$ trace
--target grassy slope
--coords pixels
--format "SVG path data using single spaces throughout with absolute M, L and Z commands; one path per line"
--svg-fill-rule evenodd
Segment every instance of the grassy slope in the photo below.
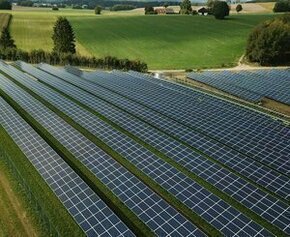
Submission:
M 264 15 L 232 15 L 229 20 L 221 21 L 216 21 L 213 17 L 189 16 L 150 16 L 136 15 L 123 12 L 111 15 L 106 12 L 101 16 L 95 16 L 91 10 L 80 10 L 62 9 L 57 12 L 47 9 L 21 8 L 11 12 L 13 16 L 11 27 L 11 31 L 18 47 L 27 50 L 42 48 L 46 50 L 52 50 L 52 42 L 51 37 L 53 24 L 57 16 L 62 15 L 68 17 L 74 27 L 78 41 L 77 46 L 80 53 L 86 55 L 103 56 L 110 55 L 124 58 L 139 59 L 148 63 L 150 69 L 178 69 L 212 67 L 219 67 L 223 64 L 229 66 L 235 63 L 243 53 L 248 33 L 258 23 L 272 16 L 268 14 Z
M 79 40 L 81 44 L 86 46 L 88 50 L 97 56 L 112 55 L 120 57 L 126 57 L 134 59 L 138 58 L 143 60 L 149 64 L 149 68 L 154 69 L 177 69 L 203 67 L 217 67 L 223 64 L 230 64 L 237 61 L 243 53 L 248 33 L 258 23 L 270 17 L 269 15 L 236 15 L 225 21 L 217 21 L 213 17 L 189 16 L 134 16 L 120 19 L 119 17 L 69 17 L 76 31 Z
M 24 10 L 16 10 L 10 12 L 13 16 L 10 26 L 12 36 L 15 40 L 16 45 L 20 48 L 25 50 L 40 49 L 40 48 L 48 51 L 52 50 L 53 44 L 51 37 L 54 23 L 57 17 L 63 15 L 63 16 L 74 15 L 80 16 L 85 15 L 92 14 L 92 11 L 85 11 L 62 10 L 58 12 L 54 12 L 49 9 L 39 9 L 27 8 L 26 11 L 24 7 Z M 91 54 L 81 45 L 77 41 L 77 49 L 80 54 L 89 55 Z

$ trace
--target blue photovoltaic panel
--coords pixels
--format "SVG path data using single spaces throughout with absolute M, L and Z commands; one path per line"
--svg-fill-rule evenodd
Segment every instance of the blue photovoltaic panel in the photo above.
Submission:
M 107 74 L 101 73 L 94 73 L 101 76 L 97 81 L 112 86 L 118 85 L 121 89 L 120 93 L 152 109 L 157 112 L 167 116 L 195 131 L 215 139 L 254 159 L 264 163 L 284 173 L 289 174 L 290 170 L 290 163 L 288 155 L 290 151 L 290 129 L 278 121 L 274 120 L 270 117 L 217 98 L 193 90 L 189 96 L 187 88 L 156 79 L 159 83 L 153 83 L 146 79 L 141 79 L 119 73 L 113 77 L 100 78 Z M 168 88 L 168 84 L 177 87 L 185 93 L 181 93 L 175 89 Z
M 255 70 L 247 71 L 243 70 L 239 71 L 206 71 L 202 73 L 192 73 L 188 74 L 188 78 L 210 85 L 234 95 L 238 96 L 244 99 L 256 102 L 261 100 L 264 96 L 281 102 L 286 104 L 290 104 L 290 74 L 289 70 L 283 69 L 268 69 L 266 70 Z
M 116 110 L 112 110 L 108 117 L 115 122 L 124 120 L 128 124 L 124 128 L 128 130 L 136 130 L 145 137 L 152 135 L 152 145 L 156 144 L 156 148 L 160 150 L 180 163 L 193 172 L 227 193 L 255 212 L 285 231 L 290 232 L 289 226 L 290 218 L 286 215 L 289 209 L 287 205 L 253 186 L 237 176 L 231 173 L 188 149 L 181 144 L 163 135 L 158 134 L 151 129 L 147 135 L 145 130 L 146 124 L 141 124 L 133 121 L 128 115 L 122 116 L 122 113 Z M 67 103 L 61 99 L 55 96 L 52 98 L 45 98 L 55 105 L 61 110 L 77 121 L 90 132 L 95 134 L 96 129 L 96 125 L 100 131 L 96 135 L 100 137 L 107 132 L 100 130 L 105 125 L 89 113 L 74 109 L 73 103 Z M 107 112 L 111 105 L 102 103 L 102 101 L 92 97 L 84 92 L 78 91 L 74 93 L 70 93 L 68 87 L 73 88 L 71 85 L 63 86 L 57 88 L 69 94 L 99 112 L 104 116 L 108 116 Z M 74 78 L 71 74 L 67 81 L 87 89 L 93 89 L 94 85 L 85 86 L 86 82 L 81 82 L 78 78 Z M 66 74 L 62 72 L 56 75 L 64 79 Z M 40 95 L 45 95 L 45 91 L 41 90 L 37 92 Z M 75 114 L 71 113 L 71 109 L 75 111 Z M 33 87 L 31 81 L 29 88 Z M 54 80 L 50 77 L 49 82 Z M 89 118 L 87 123 L 85 118 Z M 116 116 L 115 119 L 111 116 Z
M 133 234 L 128 228 L 106 205 L 88 186 L 62 159 L 7 103 L 0 97 L 0 125 L 4 128 L 49 186 L 68 211 L 88 236 L 133 236 Z
M 117 151 L 121 153 L 125 157 L 131 160 L 135 158 L 130 154 L 130 150 L 138 149 L 139 151 L 134 156 L 140 157 L 143 161 L 146 156 L 149 162 L 152 156 L 142 148 L 138 148 L 137 144 L 133 145 L 132 141 L 130 139 L 126 139 L 115 131 L 115 132 L 111 129 L 110 133 L 107 127 L 104 123 L 99 121 L 95 118 L 89 115 L 89 113 L 85 113 L 78 109 L 70 103 L 70 104 L 54 96 L 54 100 L 58 101 L 61 106 L 56 105 L 59 104 L 56 102 L 53 103 L 83 126 L 94 134 L 95 134 L 104 141 Z M 56 87 L 66 93 L 71 95 L 70 89 L 72 86 L 60 81 L 60 80 L 40 72 L 31 68 L 30 67 L 29 74 L 33 71 L 33 75 Z M 83 96 L 80 90 L 77 94 L 79 99 Z M 43 90 L 37 93 L 44 95 L 46 94 Z M 53 99 L 46 97 L 49 101 L 53 102 Z M 85 98 L 89 101 L 92 101 L 92 98 Z M 71 111 L 75 111 L 75 114 L 69 112 Z M 163 162 L 159 163 L 164 166 Z M 154 174 L 149 173 L 152 177 Z M 140 167 L 144 168 L 144 164 Z M 140 163 L 135 157 L 136 161 Z M 181 190 L 177 191 L 181 193 Z M 149 172 L 146 170 L 147 174 Z M 161 180 L 160 182 L 165 182 Z M 88 122 L 85 121 L 88 120 Z M 157 172 L 160 173 L 160 171 Z
M 114 160 L 96 146 L 42 105 L 26 93 L 4 78 L 0 77 L 1 84 L 1 88 L 26 110 L 57 139 L 77 158 L 81 161 L 105 184 L 111 189 L 113 193 L 117 196 L 126 204 L 159 236 L 168 235 L 180 236 L 191 235 L 203 236 L 204 234 L 156 194 L 139 181 L 137 178 L 127 171 Z
M 163 152 L 193 172 L 227 193 L 260 215 L 264 217 L 270 222 L 276 224 L 279 228 L 287 230 L 288 223 L 290 220 L 286 215 L 288 206 L 253 186 L 242 179 L 197 154 L 176 141 L 158 133 L 151 129 L 146 133 L 143 128 L 146 127 L 146 124 L 130 120 L 130 116 L 124 116 L 116 110 L 112 110 L 111 115 L 115 115 L 117 120 L 121 121 L 122 119 L 128 123 L 125 129 L 139 131 L 143 138 L 152 136 L 153 145 L 156 144 L 156 148 Z M 15 69 L 14 67 L 2 67 L 2 70 L 29 88 L 65 113 L 84 127 L 91 133 L 96 135 L 106 141 L 105 135 L 108 130 L 105 130 L 106 124 L 93 115 L 77 106 L 72 102 L 57 94 L 52 90 L 41 84 L 36 82 Z M 92 107 L 93 109 L 104 108 L 107 112 L 110 104 L 102 104 L 102 101 L 91 98 L 83 102 L 89 101 L 88 106 L 95 104 L 100 107 Z M 74 98 L 82 101 L 83 96 L 86 97 L 85 92 L 76 92 Z M 66 88 L 69 86 L 64 86 L 61 88 Z M 108 115 L 101 112 L 104 116 Z M 73 78 L 70 79 L 73 83 Z M 113 120 L 111 116 L 109 118 Z
M 117 94 L 103 87 L 115 76 L 111 74 L 98 72 L 97 81 L 93 73 L 82 72 L 82 76 L 93 82 L 94 85 L 79 81 L 78 83 L 72 78 L 67 78 L 68 81 L 96 95 L 139 117 L 169 134 L 176 137 L 226 165 L 238 172 L 286 199 L 290 199 L 290 179 L 271 169 L 266 166 L 251 159 L 213 139 L 198 132 L 193 131 L 171 119 L 161 115 L 143 106 Z M 139 123 L 140 130 L 138 124 L 134 123 L 130 120 L 130 116 L 126 115 L 123 120 L 121 115 L 116 110 L 112 111 L 108 109 L 112 105 L 99 101 L 94 104 L 94 108 L 99 112 L 101 109 L 103 114 L 115 122 L 123 123 L 127 123 L 127 129 L 136 133 L 140 136 L 147 142 L 151 144 L 155 144 L 164 150 L 173 149 L 177 146 L 176 142 L 172 145 L 164 147 L 158 139 L 156 133 L 144 132 L 146 125 Z M 120 93 L 120 88 L 116 84 L 111 83 L 110 88 Z M 173 84 L 174 90 L 178 91 L 180 86 Z M 84 104 L 92 104 L 94 99 L 87 102 L 82 100 Z M 104 82 L 100 82 L 102 77 L 104 77 Z M 192 90 L 189 90 L 185 93 L 192 93 Z M 153 84 L 157 80 L 151 80 Z M 79 94 L 83 92 L 78 92 L 78 97 L 80 100 Z M 173 144 L 168 141 L 167 144 Z M 181 152 L 178 146 L 179 153 Z M 162 139 L 165 143 L 164 138 Z

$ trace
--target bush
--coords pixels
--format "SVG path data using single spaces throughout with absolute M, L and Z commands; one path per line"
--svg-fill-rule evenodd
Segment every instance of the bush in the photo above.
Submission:
M 53 65 L 68 65 L 85 67 L 94 68 L 111 69 L 128 70 L 132 70 L 142 72 L 148 72 L 147 64 L 137 60 L 121 59 L 109 56 L 104 58 L 100 58 L 81 56 L 76 54 L 66 53 L 45 52 L 44 50 L 34 50 L 30 52 L 26 52 L 22 50 L 14 48 L 0 48 L 0 59 L 5 60 L 13 61 L 20 60 L 29 63 L 35 64 L 43 62 Z
M 243 10 L 241 3 L 240 5 L 239 3 L 236 7 L 236 9 L 237 13 L 238 13 Z
M 136 8 L 135 6 L 131 5 L 118 4 L 113 6 L 110 8 L 110 11 L 117 11 L 128 10 L 132 10 Z
M 156 14 L 156 12 L 155 12 L 153 7 L 151 6 L 146 6 L 145 9 L 145 15 Z
M 52 10 L 57 11 L 60 9 L 56 6 L 54 6 L 53 5 Z
M 273 11 L 274 12 L 289 12 L 290 10 L 290 0 L 286 1 L 288 0 L 279 0 L 281 1 L 277 1 L 274 6 Z
M 216 19 L 224 19 L 226 15 L 227 17 L 229 14 L 229 8 L 228 4 L 224 1 L 215 1 L 213 5 L 212 12 Z
M 249 60 L 253 62 L 257 62 L 263 65 L 276 65 L 280 64 L 289 63 L 290 61 L 290 14 L 284 15 L 261 24 L 256 27 L 249 36 L 246 51 L 246 55 Z
M 100 15 L 102 10 L 102 7 L 100 6 L 96 6 L 94 10 L 96 15 Z
M 191 14 L 193 15 L 197 15 L 199 13 L 195 10 L 194 11 L 193 9 Z
M 12 8 L 12 6 L 10 2 L 5 0 L 4 1 L 2 0 L 0 2 L 0 9 L 3 10 L 11 10 Z

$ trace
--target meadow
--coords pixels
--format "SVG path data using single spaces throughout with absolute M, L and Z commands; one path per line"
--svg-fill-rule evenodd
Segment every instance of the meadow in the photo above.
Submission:
M 216 20 L 211 16 L 182 16 L 178 15 L 166 16 L 143 16 L 141 11 L 124 12 L 112 14 L 105 12 L 104 15 L 98 16 L 94 15 L 92 10 L 82 10 L 60 9 L 60 11 L 54 11 L 47 9 L 22 8 L 11 11 L 13 17 L 10 27 L 11 33 L 18 47 L 25 50 L 39 49 L 52 50 L 52 42 L 51 38 L 53 25 L 57 17 L 61 15 L 67 17 L 70 21 L 75 31 L 77 40 L 77 51 L 83 55 L 93 55 L 97 57 L 101 57 L 109 55 L 122 58 L 137 59 L 141 60 L 147 63 L 150 69 L 178 69 L 224 67 L 234 66 L 242 55 L 244 51 L 248 35 L 252 28 L 260 22 L 273 17 L 273 14 L 233 14 L 227 20 L 221 21 Z

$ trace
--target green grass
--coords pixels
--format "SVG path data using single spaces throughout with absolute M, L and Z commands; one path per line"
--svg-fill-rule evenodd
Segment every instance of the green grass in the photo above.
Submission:
M 248 35 L 252 28 L 260 22 L 273 17 L 273 14 L 257 15 L 243 14 L 230 16 L 227 20 L 216 20 L 211 16 L 204 17 L 200 16 L 152 16 L 136 15 L 137 12 L 108 14 L 107 12 L 100 16 L 95 16 L 92 10 L 83 10 L 61 9 L 58 11 L 53 11 L 49 9 L 22 8 L 10 12 L 13 16 L 10 26 L 12 35 L 18 47 L 25 50 L 39 49 L 52 50 L 52 29 L 57 16 L 66 16 L 71 22 L 75 31 L 77 39 L 77 49 L 80 54 L 87 55 L 93 55 L 97 57 L 109 56 L 116 56 L 121 58 L 138 59 L 147 63 L 150 69 L 172 69 L 203 68 L 229 66 L 233 66 L 243 54 L 245 47 Z
M 5 13 L 0 13 L 0 29 L 1 31 L 4 27 L 8 27 L 9 25 L 10 20 L 11 18 L 11 14 Z
M 147 16 L 115 17 L 69 17 L 80 43 L 86 47 L 95 56 L 101 56 L 110 55 L 120 57 L 126 57 L 132 59 L 139 59 L 148 63 L 150 69 L 180 69 L 191 68 L 220 67 L 222 64 L 230 66 L 235 64 L 244 52 L 246 42 L 248 35 L 252 28 L 260 22 L 272 16 L 270 15 L 238 15 L 230 17 L 228 20 L 216 20 L 210 16 L 206 17 L 196 16 Z

